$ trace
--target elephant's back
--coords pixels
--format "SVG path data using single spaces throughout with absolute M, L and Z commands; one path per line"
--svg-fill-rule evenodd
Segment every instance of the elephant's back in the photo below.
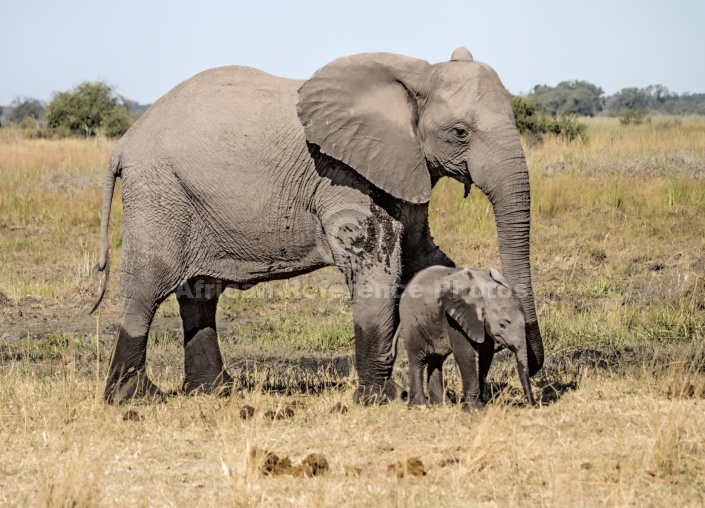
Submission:
M 169 133 L 188 131 L 192 134 L 199 134 L 199 130 L 231 129 L 248 125 L 254 127 L 253 122 L 269 124 L 287 118 L 291 120 L 296 114 L 297 92 L 303 81 L 277 77 L 251 67 L 239 66 L 225 66 L 206 70 L 182 82 L 156 101 L 140 118 L 124 137 L 126 143 L 132 138 L 152 138 Z
M 155 109 L 162 109 L 170 112 L 174 109 L 197 111 L 215 106 L 224 107 L 228 103 L 241 107 L 240 114 L 246 114 L 246 110 L 266 110 L 268 106 L 278 106 L 283 102 L 292 102 L 295 106 L 298 88 L 302 85 L 302 81 L 278 77 L 250 67 L 240 66 L 225 66 L 206 70 L 181 83 L 155 103 Z M 222 114 L 232 110 L 226 107 Z
M 292 157 L 281 152 L 289 147 L 297 147 L 298 158 L 303 158 L 306 145 L 303 128 L 298 120 L 296 105 L 301 81 L 277 77 L 253 68 L 240 66 L 227 66 L 206 70 L 181 83 L 154 103 L 125 135 L 115 149 L 117 157 L 129 174 L 123 173 L 123 178 L 138 180 L 148 173 L 173 174 L 192 191 L 199 194 L 222 193 L 233 195 L 254 191 L 267 193 L 263 187 L 273 181 L 279 172 L 285 172 L 290 168 L 280 167 L 283 161 L 291 161 Z
M 416 274 L 407 285 L 400 299 L 400 312 L 408 314 L 410 316 L 414 315 L 418 316 L 419 313 L 440 314 L 439 309 L 439 283 L 445 277 L 454 273 L 458 269 L 438 265 L 429 267 Z
M 439 265 L 435 265 L 426 268 L 417 273 L 411 280 L 407 287 L 413 290 L 414 286 L 418 292 L 420 288 L 423 288 L 424 292 L 435 289 L 440 280 L 458 271 L 458 268 Z M 437 298 L 435 294 L 433 298 Z

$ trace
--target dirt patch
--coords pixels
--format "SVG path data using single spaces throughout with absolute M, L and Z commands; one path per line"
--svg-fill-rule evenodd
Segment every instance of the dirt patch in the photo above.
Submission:
M 230 372 L 243 388 L 250 389 L 260 388 L 264 390 L 287 394 L 296 393 L 320 392 L 328 388 L 341 387 L 346 383 L 351 373 L 354 358 L 348 355 L 340 356 L 330 356 L 320 355 L 288 358 L 267 357 L 254 359 L 240 360 L 228 365 Z
M 604 371 L 613 374 L 623 374 L 634 367 L 659 369 L 676 361 L 688 360 L 702 366 L 705 372 L 705 352 L 689 346 L 685 344 L 681 346 L 676 345 L 656 349 L 652 343 L 638 346 L 629 346 L 600 349 L 586 348 L 573 348 L 560 352 L 547 355 L 544 365 L 537 378 L 548 377 L 569 372 L 584 370 Z M 493 369 L 498 368 L 510 370 L 515 366 L 516 362 L 514 355 L 510 352 L 505 350 L 496 355 L 493 362 Z

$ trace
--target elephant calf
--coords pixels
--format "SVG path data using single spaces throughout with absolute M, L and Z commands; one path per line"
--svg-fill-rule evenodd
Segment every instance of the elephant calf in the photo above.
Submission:
M 492 268 L 489 273 L 468 269 L 433 266 L 421 271 L 413 278 L 402 295 L 399 306 L 400 322 L 395 342 L 402 338 L 408 353 L 410 382 L 409 405 L 442 404 L 444 400 L 442 365 L 451 351 L 460 370 L 464 397 L 463 410 L 482 409 L 481 394 L 494 352 L 495 342 L 510 349 L 516 355 L 519 376 L 529 404 L 535 405 L 529 379 L 524 311 L 521 302 L 501 274 Z M 428 399 L 423 390 L 423 370 L 427 367 Z M 488 336 L 495 340 L 484 340 Z

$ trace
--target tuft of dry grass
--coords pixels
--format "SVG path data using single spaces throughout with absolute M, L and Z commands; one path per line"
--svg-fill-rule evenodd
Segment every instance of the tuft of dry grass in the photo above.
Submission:
M 100 484 L 102 470 L 100 466 L 102 459 L 95 451 L 93 444 L 88 436 L 85 436 L 77 449 L 66 450 L 61 457 L 46 454 L 44 450 L 36 451 L 40 481 L 36 498 L 29 498 L 25 500 L 30 504 L 36 504 L 49 508 L 65 508 L 92 507 L 102 504 Z

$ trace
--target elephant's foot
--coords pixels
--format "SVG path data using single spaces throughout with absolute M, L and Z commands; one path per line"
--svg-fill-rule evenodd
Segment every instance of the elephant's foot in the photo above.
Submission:
M 484 404 L 478 400 L 472 400 L 463 402 L 462 406 L 461 406 L 463 411 L 483 411 L 486 409 Z
M 183 390 L 186 394 L 206 393 L 227 396 L 231 393 L 234 381 L 224 367 L 219 347 L 214 323 L 207 321 L 198 321 L 209 316 L 214 316 L 214 304 L 216 299 L 205 302 L 180 301 L 185 325 L 185 336 L 190 337 L 185 346 L 185 375 Z M 200 308 L 212 306 L 212 314 Z M 189 308 L 193 312 L 184 314 Z
M 116 378 L 109 378 L 104 393 L 104 398 L 108 403 L 117 405 L 140 400 L 155 402 L 163 402 L 167 399 L 162 391 L 149 379 L 144 368 L 137 371 L 128 371 L 128 375 Z
M 229 397 L 234 387 L 234 380 L 230 374 L 224 369 L 214 378 L 211 376 L 191 376 L 187 375 L 183 385 L 184 394 L 191 395 L 207 393 L 216 395 L 220 397 Z
M 429 401 L 424 393 L 410 393 L 409 397 L 409 401 L 408 403 L 410 407 L 427 407 Z
M 397 399 L 398 389 L 396 383 L 390 379 L 379 385 L 359 385 L 353 395 L 353 401 L 357 404 L 368 406 L 371 405 L 384 404 L 393 401 Z

